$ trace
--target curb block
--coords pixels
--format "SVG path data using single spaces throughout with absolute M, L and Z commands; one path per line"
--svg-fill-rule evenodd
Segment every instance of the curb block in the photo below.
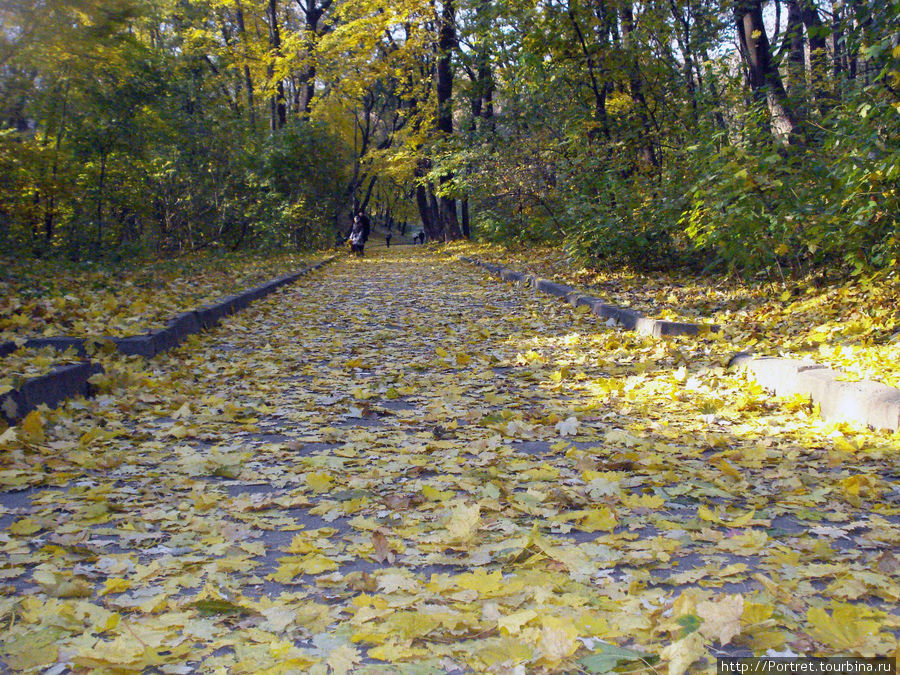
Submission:
M 52 408 L 68 398 L 79 396 L 87 396 L 91 393 L 88 378 L 97 373 L 103 372 L 103 368 L 98 364 L 86 361 L 56 368 L 46 375 L 28 380 L 19 389 L 6 393 L 0 406 L 0 414 L 11 424 L 17 422 L 42 404 Z
M 535 286 L 536 290 L 560 298 L 565 298 L 575 290 L 570 287 L 544 279 L 537 278 Z
M 857 423 L 875 428 L 896 431 L 900 430 L 900 389 L 869 380 L 853 382 L 839 380 L 845 373 L 810 361 L 780 358 L 754 358 L 751 354 L 744 353 L 734 356 L 730 365 L 745 368 L 762 387 L 779 395 L 807 395 L 812 402 L 818 404 L 821 417 L 828 421 Z
M 334 260 L 331 256 L 296 273 L 285 275 L 262 285 L 225 298 L 218 303 L 201 307 L 195 310 L 180 313 L 169 320 L 164 328 L 141 335 L 110 339 L 121 353 L 151 358 L 177 346 L 191 335 L 214 327 L 224 317 L 247 307 L 250 303 L 267 295 Z M 55 407 L 67 398 L 90 395 L 91 390 L 87 379 L 95 373 L 103 372 L 102 366 L 93 362 L 85 361 L 77 364 L 58 367 L 46 375 L 28 380 L 18 389 L 6 393 L 0 401 L 0 415 L 12 425 L 40 405 Z M 55 337 L 30 339 L 24 343 L 24 347 L 35 348 L 50 346 L 63 351 L 71 347 L 81 356 L 86 356 L 84 345 L 90 338 Z M 0 357 L 12 354 L 19 346 L 12 341 L 0 343 Z
M 116 341 L 116 348 L 122 353 L 128 355 L 137 355 L 147 358 L 151 358 L 157 354 L 157 346 L 153 334 L 146 334 L 148 335 L 132 336 L 121 338 Z
M 611 320 L 627 330 L 635 330 L 640 333 L 658 338 L 670 336 L 703 334 L 709 332 L 721 332 L 721 327 L 716 324 L 701 324 L 652 319 L 645 317 L 639 312 L 611 305 L 591 296 L 583 295 L 571 287 L 545 279 L 529 273 L 518 272 L 501 266 L 465 256 L 460 256 L 458 260 L 478 266 L 498 276 L 504 280 L 525 285 L 539 291 L 567 301 L 574 306 L 588 306 L 594 314 L 604 319 Z
M 24 346 L 28 348 L 35 348 L 52 347 L 60 351 L 65 351 L 72 347 L 78 355 L 83 357 L 86 356 L 85 345 L 87 338 L 65 337 L 50 337 L 48 338 L 36 338 L 27 340 Z
M 762 387 L 779 395 L 804 395 L 819 406 L 821 417 L 828 421 L 859 423 L 878 429 L 900 431 L 900 390 L 874 381 L 842 381 L 843 372 L 806 360 L 778 358 L 754 358 L 750 353 L 741 353 L 734 356 L 729 365 L 745 368 Z M 470 263 L 489 271 L 508 281 L 522 283 L 542 292 L 564 299 L 574 306 L 589 306 L 592 312 L 601 318 L 613 320 L 624 328 L 656 337 L 675 335 L 694 335 L 722 330 L 718 325 L 648 319 L 638 312 L 610 305 L 590 296 L 583 295 L 566 286 L 467 257 L 459 257 L 461 261 Z

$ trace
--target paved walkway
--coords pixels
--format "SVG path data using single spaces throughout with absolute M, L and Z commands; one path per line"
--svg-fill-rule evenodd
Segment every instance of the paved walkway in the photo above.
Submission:
M 803 652 L 887 654 L 896 649 L 900 502 L 878 456 L 833 458 L 830 447 L 801 447 L 790 434 L 773 440 L 738 427 L 695 433 L 666 418 L 664 405 L 608 396 L 641 376 L 632 350 L 648 348 L 649 339 L 607 329 L 556 300 L 530 296 L 416 247 L 373 248 L 365 260 L 343 259 L 226 321 L 222 327 L 150 363 L 118 361 L 117 392 L 50 415 L 45 429 L 11 454 L 3 482 L 29 488 L 0 494 L 5 599 L 0 600 L 0 655 L 9 668 L 83 666 L 185 672 L 606 672 L 597 664 L 629 663 L 640 672 L 639 650 L 676 662 L 728 653 Z M 679 347 L 660 345 L 658 365 L 677 371 Z

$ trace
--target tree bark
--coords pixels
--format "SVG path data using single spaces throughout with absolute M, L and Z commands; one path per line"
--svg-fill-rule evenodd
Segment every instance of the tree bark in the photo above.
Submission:
M 799 0 L 801 17 L 806 29 L 810 55 L 810 80 L 813 96 L 819 108 L 820 113 L 824 114 L 828 112 L 830 95 L 825 87 L 825 75 L 828 71 L 828 60 L 826 34 L 830 31 L 822 21 L 812 0 Z
M 270 80 L 275 77 L 274 59 L 280 57 L 281 40 L 277 12 L 277 0 L 267 0 L 267 12 L 270 53 L 267 71 Z M 270 100 L 270 130 L 277 131 L 284 127 L 286 123 L 286 106 L 285 93 L 283 81 L 280 77 L 275 85 L 275 93 Z
M 96 249 L 98 253 L 102 250 L 103 230 L 103 203 L 105 184 L 106 169 L 107 163 L 107 153 L 101 150 L 101 162 L 97 188 L 96 219 L 96 226 L 97 234 Z
M 605 82 L 601 84 L 598 80 L 596 63 L 590 51 L 579 23 L 570 4 L 567 12 L 587 66 L 591 89 L 594 97 L 594 109 L 593 114 L 595 123 L 606 140 L 610 140 L 610 134 L 606 104 L 608 89 Z
M 805 64 L 803 30 L 803 25 L 798 0 L 787 0 L 787 6 L 788 12 L 786 29 L 782 37 L 782 42 L 779 52 L 780 57 L 787 59 L 786 71 L 787 75 L 786 89 L 793 94 L 801 92 L 805 87 Z
M 430 168 L 430 164 L 427 159 L 423 158 L 418 161 L 414 171 L 414 175 L 416 179 L 416 200 L 417 206 L 424 230 L 429 239 L 435 238 L 440 230 L 440 225 L 438 221 L 436 211 L 433 211 L 429 198 L 429 191 L 426 186 L 424 179 Z
M 311 53 L 314 48 L 316 40 L 319 36 L 319 22 L 321 18 L 331 5 L 334 0 L 323 0 L 320 5 L 314 0 L 296 0 L 305 18 L 305 28 L 307 36 L 307 50 Z M 315 65 L 310 63 L 300 77 L 300 111 L 308 116 L 311 111 L 311 106 L 315 93 L 315 79 L 317 71 Z
M 771 57 L 770 48 L 762 15 L 761 0 L 736 0 L 734 7 L 734 14 L 741 52 L 748 70 L 748 79 L 753 96 L 760 104 L 767 105 L 770 114 L 772 131 L 781 141 L 789 143 L 794 141 L 794 136 L 798 121 L 788 102 L 782 79 Z
M 437 103 L 438 107 L 437 122 L 438 130 L 444 140 L 449 140 L 453 133 L 453 119 L 452 96 L 453 85 L 452 56 L 456 41 L 454 0 L 443 0 L 440 18 L 438 47 L 439 51 L 436 73 Z M 443 173 L 439 179 L 441 190 L 439 205 L 439 215 L 444 237 L 447 240 L 462 238 L 456 211 L 456 200 L 444 193 L 446 188 L 453 180 L 453 174 Z
M 631 1 L 623 2 L 623 23 L 622 32 L 623 42 L 629 54 L 629 85 L 632 99 L 638 112 L 638 116 L 643 136 L 643 142 L 639 154 L 641 161 L 645 166 L 659 169 L 659 161 L 653 141 L 653 131 L 649 116 L 647 103 L 643 93 L 643 86 L 641 81 L 637 56 L 631 43 L 631 36 L 635 28 L 633 9 Z
M 235 6 L 235 17 L 242 51 L 244 84 L 246 92 L 246 102 L 249 114 L 249 119 L 251 127 L 255 127 L 256 121 L 255 115 L 254 92 L 253 84 L 250 70 L 248 62 L 247 41 L 244 19 L 243 9 L 240 1 L 238 0 Z

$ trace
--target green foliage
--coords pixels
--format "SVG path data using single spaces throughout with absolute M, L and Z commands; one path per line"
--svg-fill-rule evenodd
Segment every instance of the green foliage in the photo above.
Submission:
M 518 0 L 454 0 L 457 42 L 453 50 L 453 132 L 438 131 L 435 80 L 441 53 L 438 36 L 443 3 L 407 0 L 386 7 L 371 0 L 312 1 L 312 15 L 290 3 L 274 3 L 282 41 L 275 46 L 267 28 L 272 19 L 262 4 L 163 0 L 125 0 L 112 6 L 99 0 L 53 0 L 3 5 L 2 23 L 22 29 L 0 35 L 0 245 L 9 251 L 81 259 L 211 247 L 307 247 L 330 243 L 351 209 L 367 208 L 384 223 L 409 220 L 417 210 L 444 220 L 450 200 L 465 200 L 474 236 L 495 241 L 558 243 L 585 262 L 657 267 L 692 266 L 777 277 L 822 268 L 843 274 L 891 268 L 898 261 L 898 214 L 900 57 L 895 28 L 900 0 L 873 14 L 862 5 L 838 8 L 798 32 L 803 49 L 824 36 L 828 52 L 804 63 L 780 31 L 764 90 L 749 88 L 747 56 L 735 51 L 733 6 L 712 0 L 532 3 Z M 279 87 L 285 91 L 286 125 L 270 111 Z
M 281 133 L 270 134 L 259 122 L 259 112 L 241 104 L 247 96 L 242 59 L 259 51 L 253 43 L 237 49 L 233 8 L 220 12 L 205 3 L 152 3 L 134 0 L 112 6 L 92 0 L 54 0 L 43 15 L 28 3 L 4 10 L 4 21 L 22 28 L 20 39 L 2 44 L 8 61 L 0 72 L 0 88 L 6 96 L 1 109 L 6 128 L 0 131 L 0 245 L 7 251 L 40 255 L 64 255 L 72 259 L 121 258 L 160 250 L 173 251 L 210 247 L 307 247 L 333 241 L 331 213 L 341 192 L 345 156 L 343 140 L 302 119 Z M 258 65 L 245 73 L 262 90 Z

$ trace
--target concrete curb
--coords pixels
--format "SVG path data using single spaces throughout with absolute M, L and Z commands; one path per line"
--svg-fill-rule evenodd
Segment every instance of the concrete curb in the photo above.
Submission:
M 284 275 L 252 289 L 224 298 L 220 302 L 176 315 L 161 329 L 144 334 L 119 338 L 100 338 L 110 340 L 121 353 L 149 358 L 173 349 L 192 335 L 214 327 L 224 317 L 246 308 L 254 301 L 264 297 L 335 260 L 337 256 L 331 256 L 292 274 Z M 0 402 L 0 415 L 12 424 L 20 420 L 29 412 L 42 404 L 54 407 L 66 399 L 81 395 L 86 396 L 91 393 L 87 379 L 92 375 L 103 370 L 100 365 L 89 361 L 85 361 L 78 364 L 56 368 L 47 375 L 27 380 L 21 387 L 5 394 Z M 56 337 L 28 339 L 23 346 L 29 348 L 53 347 L 62 351 L 72 347 L 80 357 L 86 356 L 85 344 L 92 338 Z M 13 342 L 0 343 L 0 356 L 8 355 L 20 347 Z
M 756 358 L 748 353 L 739 353 L 732 358 L 729 365 L 743 368 L 752 375 L 762 387 L 779 395 L 803 395 L 819 406 L 821 417 L 828 421 L 857 423 L 879 429 L 900 431 L 900 390 L 874 381 L 849 382 L 841 380 L 846 374 L 811 361 L 780 358 Z M 574 306 L 588 306 L 595 315 L 612 321 L 626 329 L 657 337 L 673 335 L 694 335 L 705 332 L 718 332 L 722 328 L 713 324 L 699 324 L 649 319 L 634 311 L 610 305 L 590 296 L 582 295 L 567 286 L 468 257 L 459 257 L 463 261 L 481 267 L 505 280 L 525 285 L 534 289 L 566 300 Z
M 639 312 L 610 305 L 594 297 L 581 294 L 571 287 L 529 274 L 516 271 L 491 263 L 484 262 L 474 258 L 460 256 L 459 260 L 478 266 L 506 281 L 527 286 L 537 291 L 563 299 L 575 306 L 586 306 L 596 315 L 628 330 L 635 330 L 640 333 L 658 338 L 681 335 L 694 335 L 721 331 L 721 326 L 714 324 L 702 324 L 652 319 L 645 317 Z
M 846 375 L 843 371 L 831 369 L 811 361 L 780 358 L 754 357 L 748 353 L 740 353 L 731 358 L 730 366 L 742 368 L 752 375 L 762 387 L 779 395 L 803 395 L 819 406 L 821 417 L 828 421 L 857 423 L 879 429 L 894 431 L 900 430 L 900 390 L 875 381 L 844 381 L 838 379 Z
M 91 389 L 88 379 L 94 374 L 103 372 L 102 366 L 93 362 L 85 361 L 79 363 L 60 366 L 45 375 L 27 380 L 21 387 L 4 395 L 0 404 L 0 414 L 11 424 L 18 422 L 38 406 L 45 405 L 52 408 L 68 398 L 90 395 Z

